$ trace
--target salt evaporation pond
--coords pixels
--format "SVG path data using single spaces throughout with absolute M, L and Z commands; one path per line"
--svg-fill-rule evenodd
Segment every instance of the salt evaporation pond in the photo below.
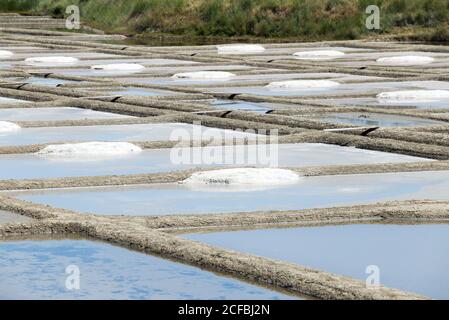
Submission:
M 183 237 L 215 246 L 275 259 L 282 260 L 325 271 L 348 276 L 365 281 L 369 275 L 365 271 L 368 266 L 374 265 L 379 268 L 381 285 L 421 294 L 437 299 L 449 299 L 449 228 L 448 224 L 408 225 L 380 224 L 356 224 L 351 225 L 307 227 L 204 233 L 183 235 Z
M 92 155 L 85 157 L 56 157 L 34 154 L 22 154 L 0 155 L 0 179 L 26 179 L 109 175 L 168 172 L 200 167 L 245 165 L 252 166 L 266 166 L 270 163 L 274 165 L 279 156 L 279 167 L 296 167 L 344 164 L 362 164 L 416 162 L 429 160 L 425 159 L 375 151 L 371 151 L 333 145 L 300 143 L 298 144 L 282 144 L 278 146 L 277 153 L 272 153 L 268 150 L 259 149 L 255 146 L 226 147 L 182 148 L 183 154 L 188 156 L 184 158 L 171 157 L 172 149 L 145 149 L 141 152 L 107 158 L 100 154 L 97 159 Z M 256 154 L 261 151 L 265 153 L 254 159 L 247 155 Z M 234 161 L 228 161 L 225 155 L 235 155 Z M 216 154 L 217 158 L 206 158 L 210 154 Z M 192 159 L 200 159 L 202 162 L 197 163 Z
M 221 100 L 217 100 L 212 103 L 212 106 L 218 109 L 223 110 L 234 110 L 251 111 L 259 113 L 265 113 L 271 109 L 261 104 L 243 101 L 235 101 Z
M 56 87 L 63 84 L 71 83 L 75 83 L 75 81 L 66 80 L 54 78 L 37 77 L 33 76 L 28 78 L 16 77 L 12 77 L 4 78 L 5 81 L 19 83 L 36 85 L 40 85 L 52 87 Z
M 149 185 L 69 189 L 61 190 L 25 191 L 11 194 L 21 199 L 62 208 L 104 215 L 155 215 L 225 213 L 278 210 L 293 210 L 374 203 L 383 201 L 424 199 L 439 200 L 448 200 L 449 171 L 439 172 L 418 172 L 350 175 L 307 177 L 302 177 L 298 183 L 284 186 L 224 186 L 211 185 L 197 186 L 174 183 Z
M 405 81 L 403 82 L 377 82 L 355 83 L 341 83 L 337 86 L 328 86 L 309 88 L 293 88 L 289 89 L 279 88 L 270 88 L 263 86 L 230 87 L 210 88 L 203 88 L 204 92 L 218 93 L 241 94 L 249 94 L 265 96 L 299 96 L 318 95 L 322 96 L 331 95 L 338 95 L 347 94 L 356 95 L 368 91 L 374 91 L 378 92 L 398 90 L 420 90 L 424 89 L 431 90 L 449 90 L 449 84 L 442 81 Z M 338 82 L 337 78 L 331 80 Z M 310 80 L 312 83 L 314 80 Z
M 350 75 L 351 74 L 333 73 L 265 73 L 262 72 L 258 74 L 248 74 L 238 75 L 220 78 L 215 78 L 211 75 L 209 80 L 206 76 L 201 79 L 178 78 L 168 77 L 147 77 L 143 78 L 127 79 L 129 81 L 139 83 L 151 84 L 155 85 L 174 86 L 203 85 L 218 83 L 224 84 L 228 82 L 230 87 L 235 82 L 244 82 L 249 84 L 252 82 L 266 82 L 297 79 L 312 79 L 331 78 L 336 81 L 341 80 L 357 80 L 380 79 L 375 77 Z M 209 71 L 200 71 L 197 73 L 204 72 L 211 72 Z M 220 71 L 211 71 L 215 73 Z
M 31 77 L 30 78 L 24 79 L 23 80 L 24 83 L 28 83 L 34 85 L 39 85 L 52 87 L 56 87 L 63 84 L 74 83 L 76 82 L 74 81 L 73 81 L 54 78 Z
M 389 106 L 407 108 L 430 109 L 444 109 L 449 108 L 449 100 L 447 99 L 438 100 L 430 101 L 409 101 L 405 102 L 397 101 L 382 102 L 378 101 L 375 97 L 371 98 L 342 98 L 327 100 L 313 100 L 313 102 L 322 103 L 335 106 L 350 105 L 365 106 L 382 107 Z
M 63 120 L 75 120 L 98 119 L 110 119 L 131 118 L 131 116 L 122 115 L 111 113 L 73 107 L 45 107 L 43 108 L 16 108 L 0 109 L 0 120 L 15 121 L 40 121 Z
M 228 138 L 237 137 L 253 136 L 254 135 L 234 131 L 212 128 L 208 128 L 189 124 L 173 123 L 155 123 L 153 124 L 113 125 L 85 126 L 53 127 L 29 128 L 22 128 L 21 130 L 11 133 L 0 134 L 0 146 L 26 145 L 59 142 L 76 141 L 74 142 L 94 141 L 168 141 L 175 129 L 180 129 L 183 133 L 187 133 L 193 136 L 193 130 L 197 130 L 207 137 L 224 137 L 226 132 Z
M 21 103 L 25 103 L 28 101 L 12 98 L 0 97 L 0 105 L 2 104 L 6 104 Z
M 337 113 L 333 114 L 326 114 L 316 118 L 322 121 L 339 124 L 343 124 L 365 126 L 394 127 L 408 127 L 423 126 L 442 125 L 446 124 L 443 122 L 413 117 L 396 115 L 373 113 Z
M 62 240 L 6 241 L 0 242 L 0 274 L 0 299 L 14 300 L 19 299 L 112 299 L 148 300 L 153 299 L 163 300 L 168 299 L 215 299 L 219 300 L 234 299 L 299 299 L 294 297 L 251 284 L 186 265 L 99 242 L 75 239 L 64 239 Z M 78 267 L 80 274 L 80 290 L 67 290 L 66 279 L 73 271 L 67 274 L 65 269 L 71 266 Z

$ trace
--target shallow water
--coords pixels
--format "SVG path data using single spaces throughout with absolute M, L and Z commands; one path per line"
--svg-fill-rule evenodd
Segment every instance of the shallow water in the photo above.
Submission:
M 97 119 L 107 119 L 130 118 L 130 116 L 116 114 L 112 113 L 95 111 L 89 109 L 85 109 L 72 107 L 46 107 L 44 108 L 16 108 L 0 109 L 0 120 L 13 121 L 29 121 L 72 120 Z
M 341 84 L 337 86 L 328 88 L 280 90 L 269 89 L 262 86 L 232 87 L 233 86 L 222 88 L 204 88 L 203 90 L 210 92 L 217 93 L 248 94 L 267 96 L 312 96 L 319 95 L 324 96 L 328 95 L 349 94 L 356 95 L 364 92 L 365 91 L 374 91 L 378 92 L 399 90 L 414 89 L 445 90 L 449 89 L 449 84 L 441 81 L 411 81 L 407 82 L 380 82 L 358 83 Z
M 20 103 L 24 103 L 28 101 L 18 99 L 2 97 L 0 97 L 0 104 L 5 104 Z
M 193 131 L 201 131 L 204 136 L 211 137 L 222 137 L 226 134 L 230 137 L 252 136 L 249 134 L 227 130 L 203 127 L 194 125 L 177 123 L 157 123 L 153 124 L 113 125 L 59 127 L 23 128 L 17 132 L 13 132 L 0 134 L 0 145 L 4 146 L 37 144 L 57 142 L 66 142 L 73 141 L 77 142 L 88 141 L 169 141 L 173 134 L 175 142 L 180 135 L 193 135 Z
M 342 99 L 320 100 L 315 100 L 312 102 L 317 102 L 335 106 L 350 105 L 363 105 L 379 107 L 392 106 L 405 108 L 406 107 L 422 109 L 442 109 L 449 108 L 449 101 L 444 100 L 438 101 L 429 101 L 423 102 L 417 101 L 399 102 L 389 101 L 388 103 L 380 102 L 374 97 L 372 98 L 346 98 Z M 395 117 L 392 114 L 391 117 Z
M 66 80 L 54 78 L 52 78 L 36 77 L 32 76 L 33 77 L 25 78 L 16 77 L 12 78 L 5 78 L 4 80 L 11 82 L 20 83 L 25 83 L 35 85 L 40 85 L 52 87 L 56 87 L 59 85 L 70 83 L 74 83 L 75 81 Z
M 102 243 L 84 240 L 45 240 L 43 241 L 22 241 L 0 242 L 0 292 L 0 299 L 129 299 L 134 300 L 167 299 L 293 299 L 293 297 L 240 281 L 222 276 L 193 267 Z M 78 266 L 80 273 L 80 290 L 68 290 L 65 285 L 67 277 L 74 273 L 66 274 L 67 266 Z
M 368 113 L 340 113 L 336 114 L 327 114 L 317 119 L 324 121 L 332 123 L 353 125 L 368 126 L 391 127 L 409 127 L 420 126 L 443 125 L 446 123 L 442 122 L 411 117 L 386 114 Z
M 242 101 L 233 101 L 221 100 L 217 100 L 212 103 L 212 106 L 218 109 L 223 110 L 236 110 L 251 111 L 259 113 L 265 113 L 271 109 L 260 104 Z
M 449 225 L 444 224 L 430 225 L 395 225 L 371 224 L 369 225 L 352 225 L 311 227 L 223 232 L 183 235 L 183 237 L 224 248 L 290 262 L 322 270 L 365 280 L 369 276 L 365 272 L 367 266 L 374 265 L 380 267 L 380 281 L 381 285 L 418 293 L 438 299 L 449 299 Z
M 262 150 L 254 146 L 227 147 L 187 148 L 180 149 L 180 154 L 171 149 L 147 149 L 139 153 L 120 156 L 115 156 L 110 159 L 92 157 L 88 159 L 84 157 L 72 158 L 54 158 L 31 154 L 0 155 L 0 179 L 23 179 L 105 175 L 167 172 L 199 167 L 234 165 L 266 166 L 271 163 L 276 164 L 278 154 L 279 158 L 279 165 L 283 167 L 299 167 L 316 165 L 374 163 L 393 162 L 428 161 L 423 159 L 405 156 L 338 146 L 319 144 L 283 144 L 278 146 L 277 152 L 265 153 L 266 157 L 262 156 L 249 158 L 249 154 L 255 155 Z M 228 161 L 225 155 L 236 155 Z M 207 158 L 211 154 L 215 154 L 217 157 Z M 195 162 L 197 158 L 201 162 Z
M 442 172 L 422 172 L 352 175 L 309 177 L 304 177 L 299 183 L 275 187 L 253 187 L 247 184 L 239 188 L 228 186 L 192 186 L 174 183 L 134 186 L 70 189 L 60 190 L 25 191 L 9 194 L 18 198 L 62 208 L 105 215 L 154 215 L 222 213 L 279 210 L 293 210 L 374 203 L 383 201 L 423 199 L 440 200 L 449 200 L 449 171 Z

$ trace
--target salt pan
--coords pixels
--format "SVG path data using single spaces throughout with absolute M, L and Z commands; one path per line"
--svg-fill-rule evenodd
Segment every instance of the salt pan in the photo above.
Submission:
M 193 72 L 179 73 L 173 75 L 172 78 L 175 79 L 191 79 L 210 80 L 214 80 L 221 79 L 226 80 L 231 78 L 235 76 L 235 74 L 229 72 L 219 71 L 201 71 L 197 72 Z
M 219 55 L 220 54 L 246 54 L 261 53 L 265 51 L 265 49 L 263 46 L 255 44 L 232 44 L 230 45 L 218 45 L 217 47 Z
M 143 150 L 141 148 L 133 144 L 125 142 L 87 142 L 83 143 L 50 145 L 36 153 L 42 155 L 59 158 L 75 158 L 91 160 L 108 158 L 122 155 L 126 155 L 134 153 L 139 153 Z
M 430 102 L 442 100 L 449 99 L 449 90 L 409 90 L 405 91 L 382 92 L 376 96 L 378 101 L 383 103 L 394 102 L 398 103 L 413 102 Z
M 339 85 L 339 83 L 334 81 L 328 80 L 291 80 L 287 81 L 273 82 L 266 86 L 265 87 L 269 89 L 278 90 L 282 90 L 303 89 L 327 88 L 335 87 Z
M 345 55 L 345 53 L 340 51 L 334 50 L 318 50 L 316 51 L 303 51 L 294 53 L 293 55 L 296 59 L 307 60 L 326 60 L 333 59 L 341 57 Z
M 419 65 L 432 63 L 434 60 L 434 58 L 426 56 L 396 56 L 394 57 L 386 57 L 377 59 L 378 64 L 379 63 L 393 65 L 409 66 L 410 65 Z
M 56 64 L 57 65 L 72 65 L 77 63 L 78 59 L 73 57 L 59 56 L 49 56 L 47 57 L 33 57 L 25 59 L 25 63 L 26 63 L 30 65 L 46 65 L 51 66 Z

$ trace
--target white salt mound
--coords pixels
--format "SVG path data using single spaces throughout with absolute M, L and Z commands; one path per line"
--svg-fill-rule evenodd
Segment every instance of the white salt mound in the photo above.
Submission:
M 293 55 L 296 59 L 307 60 L 324 60 L 333 59 L 341 57 L 345 55 L 345 53 L 340 51 L 334 50 L 318 50 L 316 51 L 303 51 L 294 53 Z
M 133 153 L 138 153 L 142 151 L 141 148 L 133 144 L 125 142 L 87 142 L 83 143 L 68 144 L 54 145 L 50 145 L 36 153 L 42 155 L 47 155 L 59 157 L 77 157 L 82 156 L 89 160 L 96 157 L 101 158 L 123 155 L 127 155 Z
M 266 88 L 276 90 L 283 90 L 302 89 L 325 88 L 329 88 L 334 87 L 339 85 L 339 83 L 334 81 L 328 80 L 288 80 L 290 81 L 285 81 L 273 82 L 264 87 Z
M 197 184 L 236 185 L 255 185 L 259 186 L 268 185 L 266 186 L 289 184 L 295 183 L 300 180 L 300 176 L 296 173 L 292 171 L 284 169 L 268 168 L 234 168 L 228 169 L 215 170 L 195 173 L 181 183 L 186 184 L 190 184 L 194 185 Z
M 0 133 L 4 133 L 13 132 L 20 130 L 21 128 L 20 126 L 14 123 L 5 121 L 0 121 Z
M 449 99 L 449 90 L 409 90 L 405 91 L 382 92 L 376 96 L 378 101 L 385 103 L 390 102 L 395 103 L 402 102 L 429 102 L 442 100 Z
M 6 58 L 10 57 L 14 55 L 12 52 L 4 50 L 0 50 L 0 58 Z
M 52 64 L 61 65 L 70 65 L 74 64 L 78 62 L 78 59 L 73 57 L 59 56 L 49 56 L 45 57 L 33 57 L 25 59 L 25 63 L 29 64 L 30 65 L 42 65 L 40 64 L 49 65 L 54 65 Z
M 172 78 L 175 79 L 195 79 L 204 80 L 229 79 L 235 76 L 235 74 L 229 72 L 217 71 L 201 71 L 199 72 L 194 72 L 178 73 L 173 75 Z
M 115 71 L 139 71 L 145 69 L 143 65 L 131 63 L 130 64 L 124 63 L 120 64 L 95 65 L 90 68 L 94 70 Z
M 232 44 L 230 45 L 218 45 L 217 47 L 219 55 L 220 54 L 246 54 L 261 53 L 265 51 L 265 49 L 262 45 L 254 44 Z
M 419 65 L 432 63 L 434 60 L 434 58 L 426 56 L 396 56 L 392 57 L 386 57 L 377 59 L 378 64 L 379 63 L 393 65 L 401 65 L 405 66 L 410 65 Z

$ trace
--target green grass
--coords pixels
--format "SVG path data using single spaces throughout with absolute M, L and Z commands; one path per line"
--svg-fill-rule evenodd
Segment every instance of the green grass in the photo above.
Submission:
M 0 11 L 26 11 L 49 14 L 59 17 L 64 16 L 66 6 L 73 4 L 80 5 L 82 19 L 93 26 L 107 31 L 133 34 L 140 33 L 158 32 L 194 36 L 240 36 L 289 38 L 294 37 L 305 40 L 342 39 L 354 39 L 379 34 L 396 33 L 400 30 L 409 30 L 415 28 L 429 40 L 448 41 L 449 1 L 445 0 L 39 0 L 0 0 Z M 381 30 L 372 31 L 365 29 L 366 7 L 374 3 L 381 8 Z

